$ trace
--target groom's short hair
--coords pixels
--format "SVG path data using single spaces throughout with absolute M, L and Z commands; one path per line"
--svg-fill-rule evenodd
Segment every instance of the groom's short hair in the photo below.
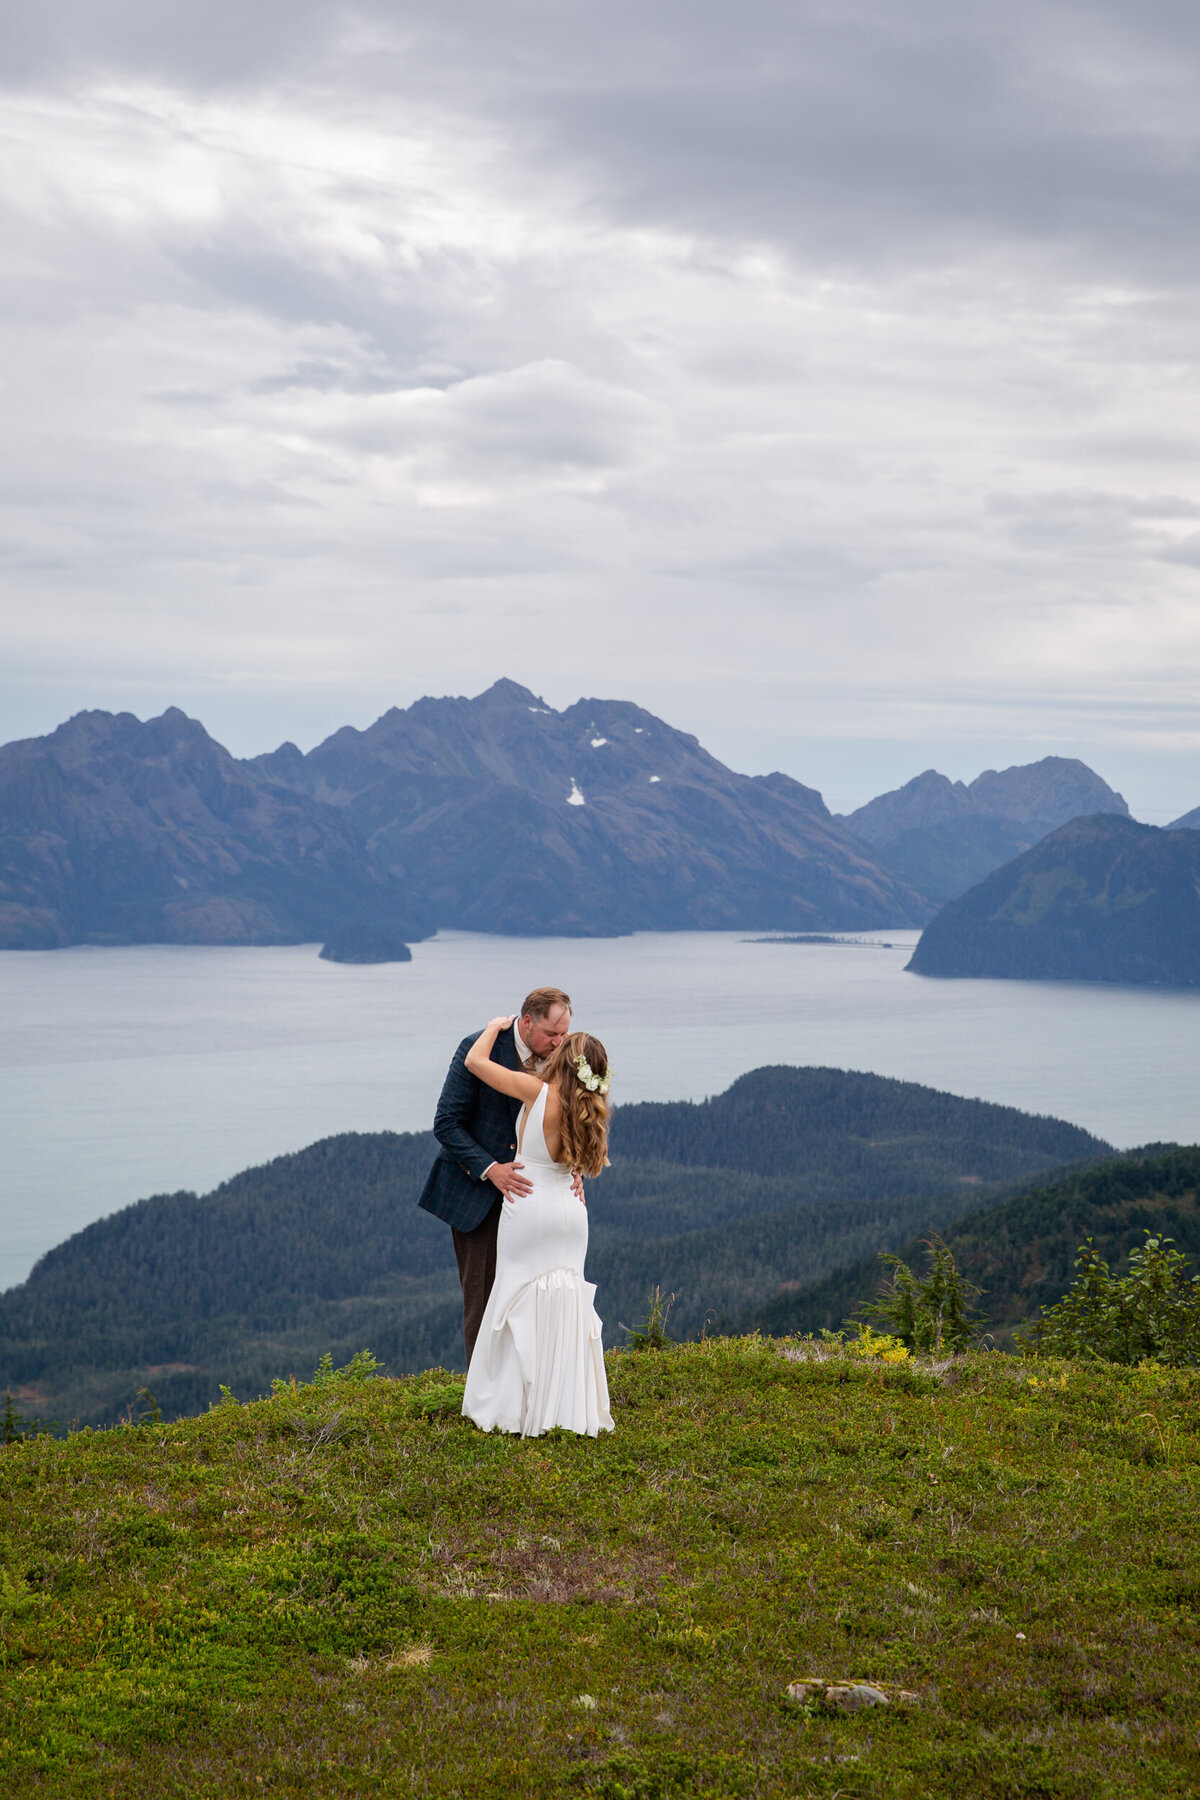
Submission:
M 564 1006 L 569 1014 L 572 1009 L 570 996 L 560 988 L 547 986 L 534 989 L 528 994 L 523 1002 L 520 1017 L 528 1016 L 536 1020 L 547 1018 L 553 1010 Z

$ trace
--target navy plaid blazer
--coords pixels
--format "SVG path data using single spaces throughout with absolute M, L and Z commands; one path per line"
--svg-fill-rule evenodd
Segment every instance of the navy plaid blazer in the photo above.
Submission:
M 493 1183 L 481 1179 L 492 1162 L 507 1163 L 515 1158 L 521 1102 L 488 1086 L 466 1068 L 466 1055 L 480 1033 L 465 1038 L 454 1053 L 436 1110 L 433 1131 L 441 1147 L 417 1204 L 462 1232 L 479 1226 L 502 1198 Z M 515 1071 L 521 1069 L 511 1027 L 499 1034 L 489 1059 Z

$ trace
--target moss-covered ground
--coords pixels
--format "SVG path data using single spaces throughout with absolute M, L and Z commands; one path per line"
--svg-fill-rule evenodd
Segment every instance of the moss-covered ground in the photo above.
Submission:
M 878 1797 L 1171 1796 L 1199 1793 L 1200 1383 L 1193 1374 L 1021 1362 L 991 1354 L 920 1370 L 746 1338 L 609 1358 L 617 1432 L 600 1440 L 485 1438 L 457 1415 L 459 1386 L 446 1374 L 293 1387 L 257 1404 L 223 1406 L 199 1419 L 21 1442 L 0 1453 L 3 1648 L 0 1787 L 16 1796 L 505 1795 Z M 789 1703 L 786 1684 L 811 1675 L 913 1689 L 920 1702 L 841 1716 Z

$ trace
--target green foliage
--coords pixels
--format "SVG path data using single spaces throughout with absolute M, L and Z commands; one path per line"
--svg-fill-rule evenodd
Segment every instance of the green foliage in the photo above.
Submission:
M 319 1386 L 358 1383 L 376 1376 L 384 1366 L 373 1355 L 369 1349 L 361 1349 L 341 1368 L 334 1368 L 332 1354 L 328 1351 L 322 1356 L 312 1378 L 313 1385 Z
M 464 1389 L 463 1382 L 436 1381 L 431 1385 L 421 1388 L 409 1397 L 409 1411 L 412 1417 L 428 1420 L 457 1416 L 461 1415 Z
M 885 1254 L 880 1259 L 891 1271 L 878 1296 L 864 1309 L 869 1317 L 888 1325 L 895 1336 L 908 1350 L 936 1354 L 965 1351 L 981 1322 L 970 1306 L 980 1291 L 965 1280 L 957 1268 L 952 1253 L 942 1239 L 936 1235 L 926 1240 L 928 1269 L 924 1278 L 915 1276 L 908 1265 L 897 1255 Z
M 636 1327 L 621 1326 L 627 1334 L 627 1349 L 631 1351 L 660 1350 L 667 1348 L 670 1342 L 667 1331 L 667 1322 L 674 1300 L 673 1293 L 664 1301 L 660 1286 L 656 1285 L 649 1292 L 647 1312 L 641 1324 Z
M 1156 1147 L 1067 1173 L 1051 1183 L 1040 1182 L 1015 1197 L 951 1221 L 930 1211 L 924 1231 L 891 1236 L 901 1258 L 911 1263 L 930 1227 L 940 1230 L 966 1278 L 986 1292 L 987 1329 L 998 1346 L 1011 1348 L 1014 1328 L 1056 1304 L 1071 1283 L 1078 1244 L 1089 1235 L 1114 1268 L 1124 1264 L 1147 1232 L 1173 1239 L 1181 1251 L 1200 1258 L 1200 1147 Z M 816 1331 L 837 1325 L 872 1300 L 878 1283 L 878 1259 L 873 1253 L 800 1287 L 790 1287 L 762 1306 L 738 1313 L 740 1329 L 758 1329 L 773 1335 Z
M 608 1360 L 616 1432 L 597 1439 L 484 1437 L 459 1415 L 462 1385 L 442 1369 L 411 1378 L 289 1383 L 276 1397 L 157 1427 L 34 1439 L 0 1453 L 0 1790 L 37 1800 L 130 1800 L 271 1794 L 290 1800 L 416 1795 L 435 1800 L 629 1800 L 730 1796 L 760 1800 L 1155 1800 L 1200 1789 L 1194 1706 L 1200 1659 L 1194 1624 L 1200 1544 L 1200 1373 L 1157 1366 L 1021 1362 L 971 1351 L 947 1368 L 912 1355 L 897 1363 L 862 1333 L 854 1344 L 717 1339 Z M 915 1691 L 919 1704 L 850 1715 L 790 1704 L 787 1684 L 813 1677 Z
M 1097 1357 L 1115 1363 L 1159 1362 L 1174 1367 L 1200 1365 L 1200 1275 L 1185 1278 L 1188 1260 L 1173 1244 L 1173 1240 L 1146 1233 L 1145 1243 L 1131 1254 L 1129 1274 L 1118 1279 L 1090 1238 L 1078 1249 L 1075 1282 L 1063 1299 L 1019 1335 L 1024 1346 L 1037 1355 Z

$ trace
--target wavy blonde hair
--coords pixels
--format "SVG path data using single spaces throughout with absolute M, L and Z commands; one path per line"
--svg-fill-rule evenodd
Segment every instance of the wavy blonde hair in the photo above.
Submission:
M 608 1055 L 598 1039 L 586 1032 L 575 1032 L 568 1035 L 548 1060 L 542 1078 L 557 1089 L 561 1105 L 562 1160 L 574 1171 L 589 1177 L 597 1176 L 608 1163 L 607 1149 L 610 1109 L 606 1096 L 588 1090 L 578 1078 L 576 1063 L 580 1056 L 585 1057 L 593 1073 L 602 1079 L 608 1072 Z

